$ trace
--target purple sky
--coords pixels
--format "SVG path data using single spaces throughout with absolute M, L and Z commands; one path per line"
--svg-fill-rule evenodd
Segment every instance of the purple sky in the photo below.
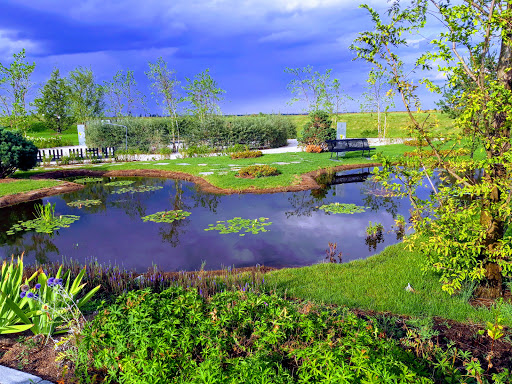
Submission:
M 355 54 L 347 49 L 358 33 L 372 27 L 367 11 L 358 8 L 359 0 L 77 0 L 3 0 L 0 15 L 0 62 L 5 65 L 9 64 L 13 54 L 25 47 L 29 62 L 36 61 L 36 69 L 32 78 L 36 89 L 48 79 L 53 67 L 59 67 L 63 76 L 78 66 L 91 67 L 99 83 L 110 80 L 118 70 L 133 70 L 140 91 L 147 96 L 151 113 L 162 113 L 161 109 L 151 100 L 149 84 L 144 72 L 148 70 L 148 60 L 153 62 L 162 55 L 169 67 L 176 70 L 178 79 L 185 85 L 185 77 L 192 77 L 209 67 L 211 75 L 226 92 L 220 106 L 223 114 L 276 113 L 301 113 L 301 104 L 287 105 L 292 96 L 286 87 L 293 77 L 283 71 L 287 67 L 296 68 L 311 65 L 319 73 L 332 68 L 331 78 L 338 78 L 347 94 L 357 100 L 347 104 L 348 111 L 357 111 L 370 66 L 360 61 L 352 61 Z M 412 36 L 410 46 L 402 52 L 407 63 L 412 63 L 417 55 L 436 34 L 435 28 L 423 32 L 423 36 Z M 439 98 L 422 89 L 420 93 L 424 108 L 435 108 L 434 101 Z M 387 0 L 367 0 L 368 4 L 381 11 L 387 8 Z M 435 71 L 431 78 L 442 78 Z M 397 110 L 403 110 L 397 99 Z

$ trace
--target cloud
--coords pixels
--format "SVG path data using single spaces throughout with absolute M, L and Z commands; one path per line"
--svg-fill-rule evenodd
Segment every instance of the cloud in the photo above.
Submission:
M 0 62 L 7 61 L 12 61 L 13 54 L 18 53 L 25 48 L 27 52 L 35 53 L 39 52 L 40 48 L 38 44 L 32 40 L 20 37 L 18 33 L 8 30 L 0 30 Z

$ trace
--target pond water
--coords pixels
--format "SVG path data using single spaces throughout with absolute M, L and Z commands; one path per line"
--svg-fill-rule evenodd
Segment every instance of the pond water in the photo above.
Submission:
M 400 237 L 392 229 L 397 213 L 409 218 L 410 204 L 408 200 L 385 196 L 380 186 L 369 178 L 369 168 L 338 173 L 331 182 L 340 183 L 317 190 L 298 192 L 263 194 L 218 195 L 201 192 L 193 183 L 169 179 L 147 178 L 104 178 L 103 182 L 88 183 L 83 190 L 0 209 L 0 256 L 5 258 L 25 252 L 25 261 L 29 263 L 55 261 L 59 262 L 64 258 L 84 262 L 95 260 L 103 264 L 115 264 L 142 272 L 154 264 L 166 271 L 196 270 L 205 262 L 205 269 L 217 269 L 230 266 L 241 267 L 259 265 L 279 267 L 305 266 L 325 261 L 329 242 L 336 243 L 344 262 L 367 257 L 380 251 L 386 246 L 398 242 Z M 81 217 L 67 228 L 61 228 L 52 234 L 29 232 L 6 233 L 17 221 L 34 219 L 35 204 L 54 203 L 56 215 L 76 215 Z M 242 216 L 243 219 L 269 218 L 268 231 L 241 236 L 237 233 L 221 234 L 217 231 L 205 231 L 208 225 Z M 187 218 L 171 223 L 144 222 L 140 217 L 171 209 L 181 209 L 192 213 Z M 131 179 L 136 182 L 130 186 L 153 186 L 162 188 L 146 192 L 113 194 L 112 191 L 120 188 L 106 187 L 105 182 Z M 336 202 L 368 207 L 365 212 L 352 214 L 329 214 L 317 207 Z M 365 231 L 370 221 L 383 223 L 383 236 L 369 244 Z M 86 199 L 102 200 L 100 205 L 80 208 L 67 206 L 69 202 Z

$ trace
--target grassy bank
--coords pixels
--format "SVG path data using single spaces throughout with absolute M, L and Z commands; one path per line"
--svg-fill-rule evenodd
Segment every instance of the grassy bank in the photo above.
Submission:
M 487 308 L 475 308 L 468 303 L 469 290 L 462 291 L 459 295 L 451 296 L 441 290 L 441 286 L 436 275 L 430 272 L 422 273 L 423 258 L 418 250 L 409 251 L 402 242 L 388 247 L 379 254 L 363 260 L 359 260 L 344 264 L 319 264 L 301 268 L 284 269 L 267 274 L 265 279 L 269 289 L 274 289 L 289 296 L 307 300 L 382 312 L 390 312 L 394 314 L 427 317 L 436 316 L 463 322 L 478 322 L 493 321 L 492 314 Z M 505 305 L 502 314 L 507 325 L 512 326 L 512 305 Z M 404 288 L 410 283 L 415 292 L 409 292 Z
M 60 184 L 62 182 L 55 180 L 39 180 L 23 179 L 21 180 L 13 180 L 9 182 L 0 183 L 0 197 L 34 190 L 52 187 Z
M 360 152 L 347 153 L 345 157 L 337 161 L 330 160 L 330 153 L 314 153 L 298 152 L 296 153 L 266 154 L 261 157 L 249 159 L 240 159 L 234 160 L 227 156 L 222 156 L 180 159 L 173 160 L 143 161 L 120 163 L 114 165 L 109 163 L 90 165 L 85 165 L 80 169 L 89 169 L 106 171 L 113 170 L 157 170 L 175 172 L 181 172 L 200 177 L 219 188 L 227 188 L 239 191 L 251 188 L 264 189 L 290 186 L 300 182 L 302 174 L 321 169 L 326 169 L 342 165 L 367 164 L 376 162 L 370 158 L 363 157 Z M 266 164 L 276 168 L 282 173 L 276 176 L 248 179 L 236 177 L 238 169 L 255 164 Z M 402 155 L 406 151 L 411 150 L 411 147 L 400 144 L 377 147 L 375 152 L 397 157 Z M 26 172 L 17 172 L 14 177 L 25 178 L 38 174 L 61 168 L 57 167 L 53 169 L 44 169 L 40 168 Z

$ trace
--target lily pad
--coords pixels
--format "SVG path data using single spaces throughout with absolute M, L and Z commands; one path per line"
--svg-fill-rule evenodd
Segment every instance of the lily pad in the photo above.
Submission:
M 238 236 L 244 236 L 248 233 L 257 234 L 261 232 L 265 232 L 269 231 L 264 227 L 271 225 L 273 222 L 267 222 L 268 218 L 261 217 L 257 219 L 243 219 L 240 217 L 236 217 L 226 221 L 217 221 L 216 225 L 210 223 L 209 228 L 206 228 L 205 231 L 210 231 L 214 230 L 219 231 L 220 234 L 237 233 L 240 233 Z M 239 232 L 243 231 L 246 233 L 241 233 Z
M 330 203 L 332 204 L 323 205 L 319 207 L 318 208 L 325 211 L 326 212 L 337 214 L 349 214 L 360 213 L 365 212 L 368 207 L 358 206 L 354 204 L 334 203 Z
M 131 193 L 131 194 L 136 193 L 146 192 L 158 190 L 164 188 L 161 186 L 140 186 L 138 187 L 130 187 L 120 188 L 111 192 L 112 194 L 116 194 Z
M 127 186 L 132 184 L 136 181 L 125 180 L 121 180 L 119 181 L 115 181 L 104 184 L 106 186 L 110 186 L 114 187 L 121 186 Z
M 82 178 L 73 180 L 73 182 L 83 184 L 97 182 L 102 182 L 103 180 L 103 178 L 99 178 L 87 177 L 86 178 Z
M 85 200 L 78 200 L 67 203 L 68 206 L 75 207 L 79 208 L 92 206 L 95 205 L 100 205 L 102 202 L 99 200 L 87 199 Z
M 189 216 L 191 212 L 180 210 L 171 210 L 169 211 L 165 211 L 159 212 L 149 215 L 142 217 L 142 220 L 145 222 L 150 221 L 160 223 L 171 223 L 178 220 L 182 220 Z

